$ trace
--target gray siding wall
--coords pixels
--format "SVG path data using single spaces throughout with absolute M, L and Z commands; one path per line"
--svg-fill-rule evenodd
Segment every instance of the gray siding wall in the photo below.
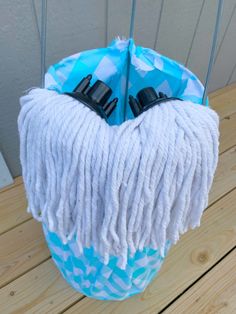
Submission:
M 32 86 L 38 86 L 40 82 L 40 55 L 39 36 L 34 19 L 31 0 L 0 0 L 0 118 L 0 148 L 14 177 L 21 173 L 19 158 L 18 138 L 16 121 L 19 110 L 19 104 L 18 100 L 23 91 Z M 137 44 L 153 48 L 161 53 L 185 64 L 204 81 L 206 73 L 211 43 L 211 38 L 216 16 L 217 0 L 165 0 L 161 16 L 160 12 L 162 0 L 137 0 L 137 4 L 134 36 Z M 128 36 L 131 5 L 131 0 L 48 0 L 47 53 L 47 67 L 64 57 L 79 51 L 104 46 L 113 38 L 118 35 Z M 210 91 L 214 90 L 236 81 L 236 0 L 225 0 L 221 27 L 217 51 L 217 55 L 210 84 Z M 35 0 L 37 15 L 40 22 L 40 0 Z

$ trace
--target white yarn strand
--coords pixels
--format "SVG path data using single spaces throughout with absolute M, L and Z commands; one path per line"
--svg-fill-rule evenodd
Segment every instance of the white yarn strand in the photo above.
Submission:
M 126 121 L 118 126 L 110 126 L 94 112 L 72 98 L 44 89 L 34 89 L 21 98 L 21 110 L 18 120 L 20 139 L 20 155 L 28 201 L 28 210 L 36 220 L 42 221 L 49 230 L 57 233 L 64 243 L 74 238 L 79 246 L 78 256 L 83 253 L 83 248 L 92 246 L 107 265 L 111 256 L 119 256 L 119 267 L 125 270 L 128 256 L 147 247 L 159 250 L 164 257 L 166 241 L 176 243 L 183 232 L 198 226 L 204 209 L 207 205 L 209 192 L 218 160 L 219 133 L 218 128 L 219 123 L 217 114 L 209 108 L 186 101 L 170 101 L 154 107 L 132 120 Z

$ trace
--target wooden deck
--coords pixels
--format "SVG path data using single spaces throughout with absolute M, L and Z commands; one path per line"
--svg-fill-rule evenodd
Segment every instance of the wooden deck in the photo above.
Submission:
M 224 313 L 231 314 L 236 313 L 236 169 L 236 84 L 211 93 L 211 106 L 219 113 L 221 121 L 221 141 L 219 162 L 213 186 L 210 195 L 209 206 L 204 213 L 200 227 L 185 234 L 177 244 L 173 246 L 161 269 L 160 273 L 144 293 L 121 302 L 107 302 L 90 299 L 74 291 L 62 278 L 51 260 L 49 251 L 44 240 L 40 224 L 33 220 L 30 215 L 26 213 L 26 202 L 21 178 L 15 178 L 15 184 L 0 191 L 0 313 L 4 314 L 9 313 L 86 313 L 90 314 L 101 313 L 123 314 L 150 313 L 184 313 L 188 314 L 205 313 Z

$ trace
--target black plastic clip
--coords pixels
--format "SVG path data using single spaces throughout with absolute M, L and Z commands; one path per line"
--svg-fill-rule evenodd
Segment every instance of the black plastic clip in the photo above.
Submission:
M 70 92 L 64 93 L 81 102 L 92 110 L 96 112 L 99 116 L 107 120 L 107 119 L 111 114 L 115 108 L 119 98 L 114 98 L 112 101 L 108 102 L 108 100 L 112 94 L 112 89 L 99 79 L 93 84 L 95 85 L 90 86 L 90 82 L 92 78 L 92 76 L 90 73 L 87 77 L 83 78 L 73 91 L 74 92 Z
M 136 117 L 145 111 L 154 106 L 163 102 L 166 102 L 172 100 L 181 100 L 181 99 L 174 97 L 167 97 L 167 95 L 161 92 L 157 94 L 154 88 L 152 87 L 148 87 L 139 91 L 137 95 L 137 99 L 131 95 L 129 97 L 129 103 L 132 111 L 135 117 Z

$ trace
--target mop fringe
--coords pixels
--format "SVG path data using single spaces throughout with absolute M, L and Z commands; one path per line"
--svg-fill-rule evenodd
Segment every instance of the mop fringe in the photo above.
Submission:
M 35 219 L 44 223 L 51 232 L 55 232 L 65 244 L 72 239 L 76 240 L 80 250 L 79 254 L 83 254 L 83 248 L 92 246 L 100 255 L 106 265 L 112 255 L 119 257 L 119 264 L 122 269 L 126 268 L 128 255 L 147 247 L 159 250 L 163 256 L 166 242 L 177 243 L 181 234 L 200 225 L 201 216 L 208 203 L 208 195 L 212 182 L 218 159 L 219 132 L 218 128 L 219 120 L 217 114 L 209 108 L 186 101 L 171 101 L 155 106 L 133 120 L 128 120 L 118 126 L 110 126 L 94 112 L 71 97 L 44 89 L 34 89 L 20 99 L 21 109 L 18 120 L 20 139 L 20 156 L 28 203 L 28 210 Z

